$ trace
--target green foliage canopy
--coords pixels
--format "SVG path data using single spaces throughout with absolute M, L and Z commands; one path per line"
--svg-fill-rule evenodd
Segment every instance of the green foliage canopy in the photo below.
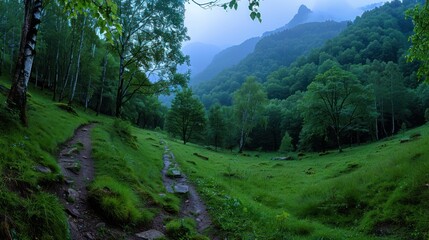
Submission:
M 371 119 L 374 113 L 373 104 L 372 93 L 360 83 L 353 74 L 337 67 L 335 67 L 322 74 L 317 75 L 314 81 L 310 84 L 301 104 L 302 113 L 304 117 L 304 128 L 309 128 L 313 129 L 312 133 L 327 136 L 329 131 L 333 131 L 339 151 L 342 151 L 341 142 L 341 137 L 343 133 L 360 127 L 366 122 L 366 119 Z
M 172 106 L 167 115 L 167 131 L 174 135 L 180 135 L 183 142 L 185 144 L 192 138 L 196 137 L 204 131 L 206 121 L 204 108 L 201 102 L 197 99 L 193 97 L 192 90 L 188 89 L 184 89 L 183 91 L 178 93 L 172 102 Z
M 412 18 L 414 25 L 414 34 L 410 38 L 412 45 L 409 50 L 408 60 L 413 61 L 420 61 L 421 64 L 417 73 L 418 77 L 427 80 L 429 73 L 429 10 L 429 4 L 427 0 L 424 6 L 418 5 L 411 9 L 407 11 L 407 16 L 410 16 Z

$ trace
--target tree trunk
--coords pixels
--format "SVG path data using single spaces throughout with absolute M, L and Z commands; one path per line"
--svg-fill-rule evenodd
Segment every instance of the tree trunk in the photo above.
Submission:
M 336 133 L 336 137 L 338 149 L 340 153 L 344 151 L 343 150 L 341 144 L 340 134 L 338 133 Z
M 69 100 L 68 105 L 71 105 L 74 99 L 76 88 L 79 76 L 80 71 L 81 59 L 81 52 L 83 47 L 84 33 L 84 29 L 86 22 L 86 15 L 83 20 L 80 37 L 80 45 L 78 50 L 77 63 L 77 67 L 75 77 L 72 88 Z
M 377 141 L 379 140 L 379 136 L 378 121 L 378 114 L 377 115 L 375 118 L 375 127 L 376 139 Z M 377 105 L 377 102 L 376 97 L 374 102 L 375 104 L 375 109 L 377 113 L 378 113 Z
M 390 100 L 391 106 L 391 111 L 392 125 L 392 129 L 391 134 L 393 135 L 395 132 L 395 117 L 394 104 L 393 97 L 394 99 L 393 92 L 393 81 L 391 77 L 390 81 L 391 95 L 390 99 L 391 101 Z
M 4 32 L 3 39 L 3 47 L 1 60 L 0 67 L 0 72 L 2 72 L 4 68 L 4 63 L 5 59 L 6 49 L 7 44 L 6 43 L 7 36 L 6 32 Z
M 57 49 L 56 53 L 55 68 L 55 77 L 53 85 L 53 96 L 52 100 L 55 101 L 56 101 L 57 86 L 59 78 L 59 54 L 60 42 L 58 41 Z
M 25 0 L 25 6 L 24 23 L 22 28 L 22 32 L 19 55 L 15 70 L 15 73 L 11 89 L 8 96 L 8 107 L 19 110 L 21 122 L 27 127 L 28 123 L 26 113 L 27 94 L 28 84 L 30 78 L 35 52 L 36 42 L 39 25 L 41 21 L 42 4 L 42 0 Z
M 72 35 L 73 35 L 71 44 L 70 49 L 70 55 L 69 62 L 67 66 L 65 76 L 64 74 L 63 85 L 60 93 L 59 100 L 60 101 L 62 101 L 64 99 L 64 95 L 65 89 L 67 86 L 69 78 L 69 76 L 74 57 L 74 43 L 75 45 L 74 36 L 74 27 L 73 30 Z
M 239 148 L 239 152 L 237 153 L 242 153 L 243 151 L 245 140 L 245 134 L 244 127 L 242 127 L 240 137 Z
M 124 81 L 123 77 L 124 69 L 123 63 L 124 65 L 124 58 L 121 54 L 120 58 L 120 62 L 119 81 L 118 90 L 117 88 L 116 105 L 115 115 L 118 119 L 121 115 L 121 113 L 123 94 L 123 87 Z
M 3 46 L 0 58 L 0 77 L 2 74 L 3 68 L 5 55 L 6 43 L 6 32 L 4 32 L 3 35 Z
M 92 77 L 90 76 L 87 87 L 86 95 L 85 100 L 85 111 L 87 110 L 89 101 L 90 99 L 90 91 L 91 87 Z M 96 47 L 94 43 L 92 46 L 92 59 L 94 59 L 95 53 L 95 47 Z
M 385 126 L 384 111 L 384 100 L 382 100 L 381 107 L 381 112 L 382 128 L 386 138 L 388 136 L 387 133 Z
M 38 71 L 36 67 L 35 76 L 35 88 L 37 88 L 38 84 Z
M 107 66 L 108 61 L 107 56 L 107 51 L 104 58 L 104 61 L 102 73 L 101 85 L 100 94 L 99 100 L 97 106 L 97 111 L 96 115 L 98 116 L 100 112 L 103 98 L 104 84 L 106 76 Z
M 11 47 L 10 64 L 10 74 L 12 77 L 13 71 L 14 54 L 14 47 L 15 47 L 12 43 Z M 14 40 L 15 32 L 15 28 L 12 28 L 12 41 Z M 22 47 L 22 35 L 21 38 L 21 46 L 19 47 Z M 25 2 L 27 2 L 30 0 L 25 0 Z M 25 17 L 23 18 L 25 19 Z M 23 20 L 25 21 L 27 20 Z M 21 53 L 21 50 L 20 51 Z

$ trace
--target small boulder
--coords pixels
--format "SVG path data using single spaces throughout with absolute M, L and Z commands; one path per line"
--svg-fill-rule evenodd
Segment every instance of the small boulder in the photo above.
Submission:
M 35 170 L 42 173 L 52 173 L 52 170 L 50 168 L 43 166 L 39 165 L 35 167 Z
M 293 160 L 295 159 L 291 156 L 287 156 L 285 157 L 273 157 L 272 160 L 280 160 L 285 161 L 289 160 Z
M 75 190 L 71 188 L 68 188 L 67 193 L 67 200 L 70 202 L 75 202 L 77 201 L 79 197 L 79 193 Z
M 67 178 L 65 178 L 64 181 L 66 184 L 70 185 L 74 183 L 74 180 Z
M 85 234 L 86 238 L 90 240 L 94 240 L 95 238 L 92 233 L 89 232 Z
M 107 225 L 103 222 L 98 223 L 96 225 L 96 229 L 103 228 L 107 227 L 105 226 Z
M 153 240 L 158 239 L 165 238 L 165 235 L 162 233 L 156 230 L 152 229 L 147 231 L 135 234 L 135 236 L 141 239 L 148 240 Z
M 204 160 L 209 160 L 209 158 L 198 153 L 193 153 L 193 155 L 198 157 Z
M 173 169 L 171 172 L 173 177 L 176 178 L 181 178 L 182 176 L 180 171 L 176 169 Z
M 66 212 L 71 216 L 75 218 L 77 218 L 81 215 L 80 214 L 77 209 L 76 209 L 73 207 L 70 206 L 66 208 Z
M 404 137 L 406 138 L 401 138 L 400 141 L 400 143 L 405 143 L 410 141 L 411 139 L 408 137 Z
M 179 184 L 177 185 L 175 185 L 174 188 L 174 192 L 177 193 L 181 194 L 185 194 L 189 192 L 189 187 L 187 185 Z

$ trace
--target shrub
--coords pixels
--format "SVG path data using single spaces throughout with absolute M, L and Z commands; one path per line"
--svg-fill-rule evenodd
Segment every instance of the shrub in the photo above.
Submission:
M 99 210 L 100 214 L 114 224 L 124 225 L 127 224 L 134 224 L 149 221 L 151 217 L 148 212 L 141 209 L 142 205 L 141 201 L 132 191 L 110 177 L 103 176 L 96 179 L 96 180 L 90 187 L 89 195 L 88 197 L 90 202 L 94 207 L 95 209 Z
M 193 219 L 189 218 L 185 218 L 183 219 L 179 219 L 173 220 L 167 223 L 166 226 L 166 235 L 173 239 L 190 239 L 196 232 L 196 223 Z
M 293 150 L 292 139 L 288 133 L 289 132 L 285 132 L 285 134 L 283 138 L 282 139 L 281 144 L 279 150 L 281 152 L 288 152 Z
M 31 197 L 26 203 L 26 211 L 28 222 L 35 223 L 37 224 L 30 224 L 31 235 L 33 235 L 33 239 L 68 239 L 68 225 L 66 217 L 64 213 L 62 205 L 55 196 L 45 193 L 40 193 Z
M 123 142 L 129 145 L 134 148 L 137 148 L 137 143 L 136 145 L 137 139 L 134 135 L 132 135 L 131 129 L 131 125 L 129 122 L 118 119 L 116 119 L 113 123 L 113 129 L 116 134 L 121 138 L 122 142 Z
M 78 116 L 78 115 L 75 109 L 69 105 L 64 103 L 55 103 L 55 105 L 61 109 L 66 111 L 76 116 Z

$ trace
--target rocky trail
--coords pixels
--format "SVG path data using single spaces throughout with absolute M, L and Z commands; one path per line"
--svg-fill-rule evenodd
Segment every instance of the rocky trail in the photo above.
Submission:
M 143 239 L 156 239 L 164 236 L 165 230 L 164 219 L 172 216 L 164 212 L 162 212 L 154 219 L 151 230 L 138 233 L 127 233 L 115 227 L 105 223 L 93 210 L 88 201 L 88 185 L 94 178 L 94 164 L 91 155 L 92 147 L 90 134 L 95 124 L 88 124 L 80 127 L 76 130 L 73 138 L 64 144 L 58 156 L 58 162 L 65 180 L 62 185 L 58 187 L 57 194 L 63 204 L 68 217 L 69 228 L 72 240 L 124 239 L 132 240 Z M 197 223 L 197 229 L 199 233 L 203 233 L 207 228 L 211 226 L 211 221 L 204 203 L 194 188 L 189 182 L 185 175 L 181 173 L 173 154 L 164 141 L 165 150 L 162 159 L 164 163 L 164 167 L 161 173 L 164 185 L 167 192 L 182 195 L 182 203 L 178 217 L 182 218 L 187 217 L 193 218 Z
M 189 217 L 194 219 L 197 223 L 197 229 L 199 233 L 204 233 L 202 232 L 211 226 L 211 220 L 204 202 L 200 197 L 197 192 L 194 186 L 190 183 L 185 175 L 181 172 L 180 172 L 178 164 L 175 160 L 174 154 L 171 152 L 164 141 L 165 151 L 163 157 L 164 167 L 162 171 L 163 182 L 166 188 L 167 192 L 171 193 L 182 194 L 184 195 L 183 201 L 180 210 L 179 217 Z
M 68 220 L 71 238 L 75 240 L 115 239 L 125 239 L 127 234 L 106 224 L 92 209 L 88 201 L 88 193 L 87 189 L 88 185 L 94 178 L 94 165 L 91 156 L 92 147 L 91 142 L 90 133 L 95 124 L 90 124 L 79 127 L 75 132 L 73 138 L 66 143 L 59 153 L 58 160 L 64 178 L 64 182 L 56 192 L 64 206 L 65 210 L 68 215 Z

